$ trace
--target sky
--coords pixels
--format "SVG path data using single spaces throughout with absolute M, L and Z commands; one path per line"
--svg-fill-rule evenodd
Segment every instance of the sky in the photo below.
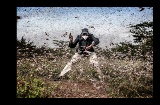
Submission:
M 17 16 L 21 16 L 21 19 L 18 19 L 17 24 L 17 39 L 21 39 L 23 35 L 23 37 L 30 41 L 33 41 L 35 45 L 40 46 L 44 45 L 52 48 L 57 47 L 53 44 L 53 40 L 58 40 L 69 41 L 68 36 L 69 32 L 70 33 L 72 34 L 74 39 L 81 33 L 81 29 L 86 28 L 88 28 L 90 33 L 91 33 L 100 40 L 100 44 L 98 46 L 103 48 L 107 47 L 111 47 L 109 43 L 115 43 L 115 44 L 120 42 L 127 41 L 133 42 L 133 38 L 130 32 L 128 31 L 130 30 L 129 25 L 132 24 L 138 24 L 147 21 L 153 21 L 153 9 L 149 7 L 143 7 L 146 8 L 142 11 L 141 12 L 139 7 L 17 7 Z M 63 34 L 67 31 L 67 35 L 64 38 Z

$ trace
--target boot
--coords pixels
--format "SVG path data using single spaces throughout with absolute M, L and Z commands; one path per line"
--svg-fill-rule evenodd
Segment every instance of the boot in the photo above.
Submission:
M 54 80 L 54 81 L 58 81 L 62 79 L 62 76 L 57 76 Z

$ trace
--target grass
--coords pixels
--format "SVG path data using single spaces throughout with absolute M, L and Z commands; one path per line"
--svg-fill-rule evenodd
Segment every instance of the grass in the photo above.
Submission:
M 75 64 L 74 65 L 71 71 L 68 72 L 61 81 L 53 81 L 54 78 L 59 74 L 66 64 L 71 59 L 66 57 L 58 56 L 53 60 L 51 60 L 44 56 L 38 56 L 34 58 L 24 58 L 20 60 L 17 60 L 17 98 L 38 98 L 36 97 L 44 98 L 70 98 L 68 97 L 77 98 L 153 98 L 153 66 L 148 62 L 137 60 L 130 60 L 108 59 L 104 57 L 99 57 L 100 67 L 102 71 L 105 76 L 105 78 L 103 82 L 97 79 L 97 74 L 95 69 L 91 66 L 89 66 L 89 59 L 85 58 Z

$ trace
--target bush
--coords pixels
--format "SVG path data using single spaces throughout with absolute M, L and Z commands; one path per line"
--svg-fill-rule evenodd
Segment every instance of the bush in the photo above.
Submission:
M 55 86 L 54 86 L 50 84 L 50 89 L 48 89 L 48 85 L 47 87 L 45 83 L 42 79 L 34 77 L 32 72 L 30 75 L 25 76 L 21 76 L 20 72 L 18 72 L 17 75 L 17 98 L 48 98 L 53 90 L 55 89 Z

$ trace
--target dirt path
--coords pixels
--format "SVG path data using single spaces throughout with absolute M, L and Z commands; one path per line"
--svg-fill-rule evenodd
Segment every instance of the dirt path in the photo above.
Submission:
M 107 98 L 106 89 L 105 91 L 106 87 L 106 84 L 102 83 L 99 82 L 101 81 L 76 81 L 78 82 L 74 81 L 67 80 L 64 80 L 60 81 L 53 82 L 55 83 L 59 86 L 52 92 L 52 96 L 50 97 L 55 98 Z

